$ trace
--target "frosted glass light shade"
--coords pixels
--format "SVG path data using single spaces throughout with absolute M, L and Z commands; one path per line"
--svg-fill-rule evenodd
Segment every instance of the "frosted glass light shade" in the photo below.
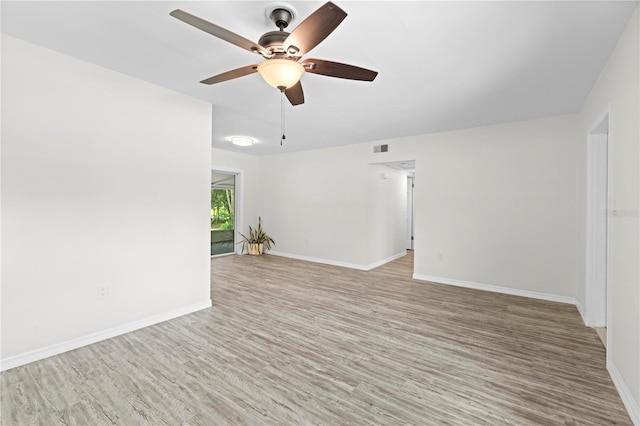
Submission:
M 232 136 L 230 139 L 233 144 L 240 146 L 251 146 L 254 142 L 253 138 L 242 136 Z
M 270 59 L 258 65 L 257 70 L 266 82 L 274 88 L 282 88 L 287 89 L 293 86 L 298 82 L 305 70 L 301 64 L 293 60 L 285 59 Z

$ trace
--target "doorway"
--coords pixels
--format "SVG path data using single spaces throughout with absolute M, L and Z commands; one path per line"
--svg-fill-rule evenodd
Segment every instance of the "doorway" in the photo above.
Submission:
M 609 112 L 608 109 L 594 124 L 588 135 L 587 146 L 587 246 L 586 273 L 586 317 L 587 325 L 596 328 L 606 348 L 606 331 L 608 312 L 607 304 L 608 296 L 609 246 L 608 241 L 609 227 Z
M 210 243 L 210 255 L 215 256 L 235 253 L 236 205 L 236 198 L 237 196 L 236 185 L 237 178 L 236 174 L 217 171 L 212 171 L 211 180 L 211 201 L 210 230 L 211 234 Z
M 405 160 L 403 161 L 376 163 L 387 167 L 405 172 L 407 177 L 406 198 L 406 219 L 405 248 L 408 250 L 414 250 L 414 198 L 415 176 L 415 160 Z
M 413 210 L 414 188 L 414 180 L 415 178 L 413 174 L 415 172 L 411 172 L 407 177 L 407 243 L 406 247 L 409 251 L 414 249 L 414 229 Z

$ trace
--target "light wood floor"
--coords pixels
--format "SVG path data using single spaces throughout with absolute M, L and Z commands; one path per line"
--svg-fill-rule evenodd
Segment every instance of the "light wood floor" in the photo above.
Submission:
M 606 327 L 594 327 L 594 329 L 596 332 L 605 348 L 606 348 Z
M 212 259 L 212 308 L 2 373 L 1 424 L 5 425 L 41 424 L 200 425 L 244 424 L 325 425 L 365 424 L 464 425 L 582 425 L 631 424 L 605 368 L 605 352 L 594 331 L 584 327 L 574 306 L 412 281 L 411 255 L 368 272 L 351 270 L 270 256 L 231 256 Z

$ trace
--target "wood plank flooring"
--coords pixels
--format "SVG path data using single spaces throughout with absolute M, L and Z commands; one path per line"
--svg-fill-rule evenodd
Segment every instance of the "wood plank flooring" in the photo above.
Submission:
M 574 306 L 413 281 L 411 254 L 367 273 L 266 255 L 212 258 L 212 308 L 4 372 L 1 377 L 1 425 L 115 424 L 190 425 L 347 425 L 373 424 L 458 425 L 577 425 L 632 424 L 605 368 L 605 352 L 594 331 L 584 326 Z

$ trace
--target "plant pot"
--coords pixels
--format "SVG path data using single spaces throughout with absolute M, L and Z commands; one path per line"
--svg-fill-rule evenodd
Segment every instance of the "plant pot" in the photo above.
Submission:
M 259 255 L 263 254 L 263 244 L 247 244 L 248 254 L 253 255 Z

